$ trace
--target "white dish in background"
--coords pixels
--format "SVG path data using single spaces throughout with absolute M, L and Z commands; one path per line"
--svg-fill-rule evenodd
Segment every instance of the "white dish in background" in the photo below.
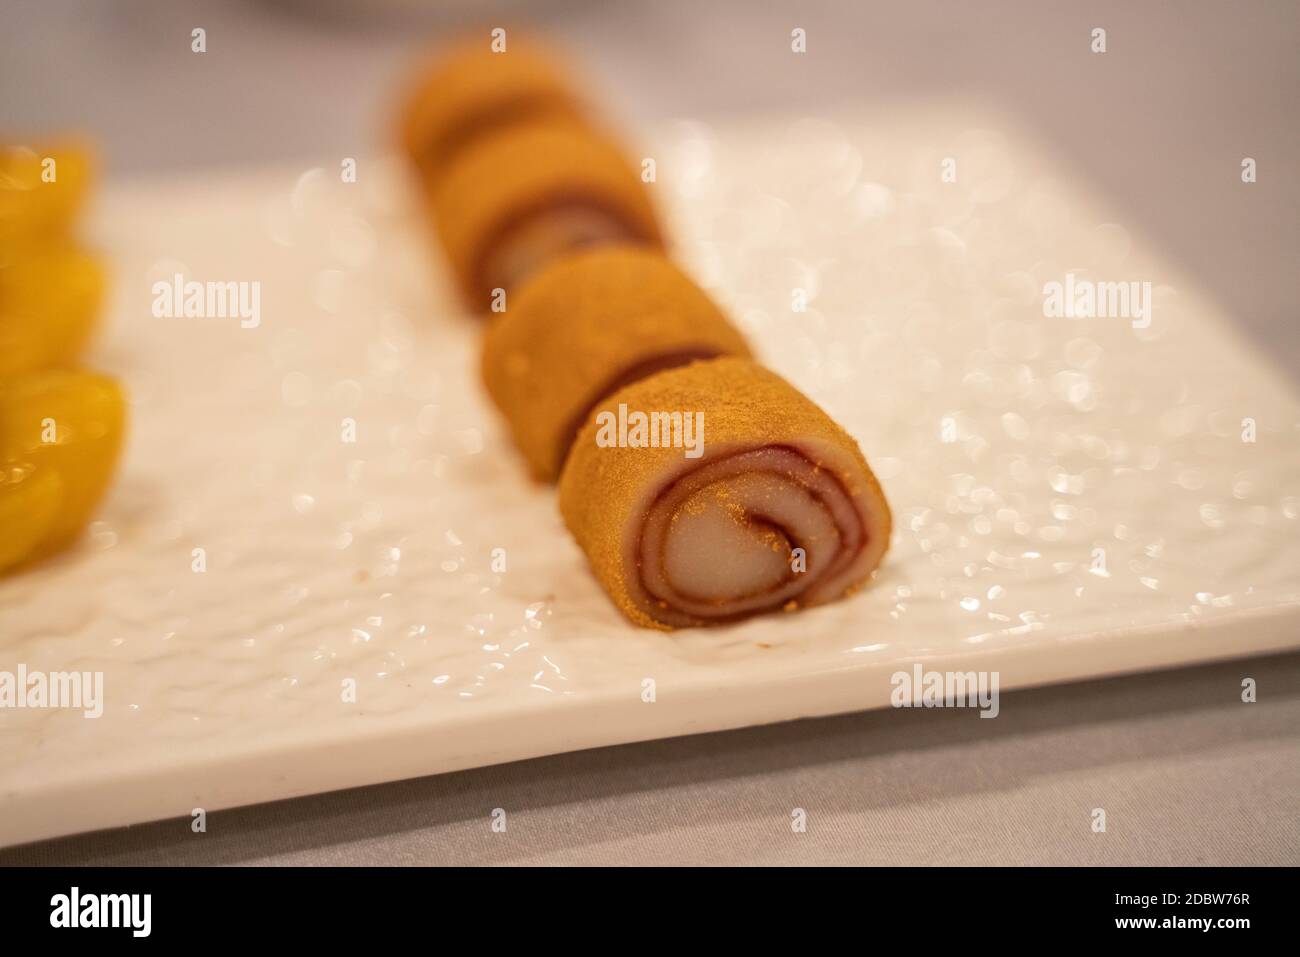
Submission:
M 1005 122 L 942 103 L 853 119 L 671 127 L 646 139 L 681 260 L 722 301 L 771 365 L 825 406 L 860 441 L 894 506 L 896 539 L 875 585 L 833 606 L 719 630 L 661 634 L 628 626 L 599 589 L 558 518 L 551 490 L 532 486 L 477 382 L 477 325 L 459 313 L 394 162 L 362 162 L 357 185 L 341 184 L 336 170 L 276 169 L 115 186 L 102 196 L 94 233 L 114 258 L 116 293 L 94 364 L 123 377 L 133 397 L 130 445 L 117 486 L 79 549 L 33 572 L 0 581 L 0 669 L 104 671 L 106 710 L 96 721 L 68 711 L 0 711 L 0 844 L 590 747 L 887 705 L 895 670 L 999 670 L 1004 689 L 1300 646 L 1300 473 L 1295 396 L 1205 299 L 1058 164 Z M 1154 283 L 1153 323 L 1043 318 L 1042 285 L 1066 275 Z M 196 280 L 261 281 L 261 324 L 151 316 L 152 283 L 179 271 Z M 943 158 L 957 159 L 957 183 L 940 182 Z M 344 417 L 356 420 L 356 444 L 339 441 Z M 491 572 L 492 548 L 506 549 L 507 572 Z M 810 293 L 807 312 L 791 311 L 794 288 Z M 206 549 L 206 573 L 191 571 L 193 548 Z M 642 679 L 656 680 L 656 702 L 642 701 Z M 1241 441 L 1245 418 L 1255 420 L 1257 442 Z M 343 702 L 344 680 L 356 680 L 357 703 Z

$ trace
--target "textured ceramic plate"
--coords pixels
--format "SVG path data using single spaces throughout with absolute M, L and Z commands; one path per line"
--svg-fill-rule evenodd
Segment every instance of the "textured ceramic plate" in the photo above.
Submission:
M 476 381 L 477 326 L 459 313 L 394 164 L 361 161 L 357 184 L 341 183 L 338 164 L 117 186 L 102 197 L 92 231 L 115 261 L 116 297 L 94 363 L 123 377 L 132 392 L 132 430 L 121 480 L 79 549 L 35 571 L 0 583 L 0 670 L 103 671 L 105 710 L 98 720 L 67 710 L 0 710 L 0 844 L 582 748 L 887 705 L 894 671 L 911 668 L 999 670 L 1002 689 L 1279 649 L 1300 645 L 1300 460 L 1295 396 L 1231 331 L 1226 318 L 1072 175 L 1006 123 L 956 107 L 912 107 L 892 115 L 757 123 L 724 129 L 681 123 L 646 138 L 681 259 L 730 310 L 772 366 L 810 393 L 860 440 L 895 508 L 895 541 L 876 584 L 834 606 L 713 631 L 661 634 L 632 628 L 614 612 L 560 524 L 551 491 L 531 485 Z M 152 284 L 180 273 L 195 281 L 260 282 L 260 321 L 154 318 Z M 1045 318 L 1043 287 L 1072 273 L 1077 280 L 1150 282 L 1150 318 Z

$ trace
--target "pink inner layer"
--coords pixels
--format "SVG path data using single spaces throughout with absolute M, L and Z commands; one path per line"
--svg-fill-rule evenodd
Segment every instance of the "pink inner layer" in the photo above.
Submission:
M 807 453 L 788 445 L 717 452 L 702 463 L 684 460 L 649 497 L 636 530 L 630 529 L 625 550 L 631 595 L 650 616 L 674 626 L 722 622 L 780 608 L 791 602 L 806 605 L 834 599 L 876 567 L 884 553 L 883 502 L 870 502 L 868 494 L 850 495 L 833 470 L 817 466 Z M 820 461 L 840 455 L 851 469 L 851 458 L 838 450 L 817 448 Z M 803 570 L 796 570 L 795 548 L 803 550 Z

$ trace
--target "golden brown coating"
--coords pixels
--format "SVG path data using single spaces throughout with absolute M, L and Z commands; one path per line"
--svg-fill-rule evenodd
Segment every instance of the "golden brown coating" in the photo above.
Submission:
M 833 601 L 861 585 L 875 571 L 888 545 L 892 519 L 884 495 L 856 442 L 822 410 L 778 375 L 742 358 L 716 358 L 664 371 L 622 389 L 598 404 L 572 447 L 558 485 L 563 519 L 586 554 L 599 581 L 628 619 L 647 627 L 667 628 L 724 623 L 754 614 Z M 615 414 L 627 411 L 702 413 L 702 454 L 692 459 L 681 448 L 599 444 L 601 413 Z
M 546 118 L 578 121 L 585 114 L 572 79 L 556 57 L 539 42 L 510 33 L 505 51 L 493 52 L 488 34 L 460 43 L 440 53 L 432 64 L 422 68 L 402 111 L 400 122 L 401 146 L 428 185 L 442 177 L 451 158 L 464 147 L 492 131 L 517 122 Z
M 581 247 L 619 241 L 663 246 L 656 213 L 637 171 L 612 142 L 600 134 L 584 128 L 539 122 L 515 125 L 484 137 L 460 152 L 437 187 L 433 204 L 438 231 L 455 276 L 471 308 L 487 311 L 496 288 L 511 289 L 548 260 Z
M 576 253 L 551 263 L 522 285 L 503 314 L 494 320 L 485 337 L 481 368 L 487 389 L 505 416 L 535 478 L 554 482 L 577 432 L 593 405 L 622 386 L 660 370 L 697 359 L 727 355 L 750 356 L 747 343 L 710 298 L 658 250 L 616 244 Z

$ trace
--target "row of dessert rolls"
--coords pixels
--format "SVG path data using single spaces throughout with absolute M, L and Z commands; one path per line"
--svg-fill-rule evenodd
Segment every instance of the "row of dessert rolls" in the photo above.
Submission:
M 889 544 L 891 517 L 883 494 L 856 442 L 805 395 L 755 362 L 745 339 L 712 300 L 665 256 L 663 234 L 640 172 L 600 126 L 555 58 L 536 45 L 499 32 L 446 54 L 420 77 L 403 112 L 402 139 L 465 302 L 488 321 L 482 356 L 482 376 L 536 479 L 558 483 L 561 513 L 604 588 L 631 622 L 662 629 L 716 624 L 836 600 L 869 580 Z

